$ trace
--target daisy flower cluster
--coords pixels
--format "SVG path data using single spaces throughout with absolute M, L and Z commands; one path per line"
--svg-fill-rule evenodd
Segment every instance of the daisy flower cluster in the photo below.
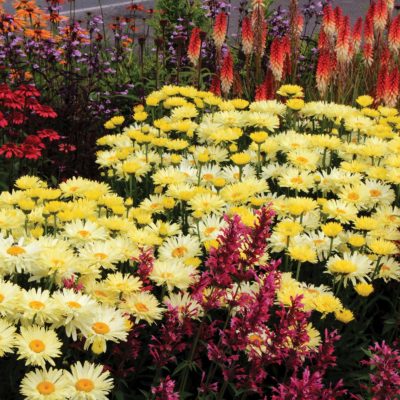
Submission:
M 140 220 L 147 214 L 149 223 L 168 231 L 160 216 L 165 215 L 179 233 L 160 244 L 159 253 L 162 259 L 180 260 L 187 264 L 193 263 L 202 248 L 213 246 L 219 228 L 224 226 L 223 215 L 238 214 L 246 225 L 253 226 L 255 218 L 254 210 L 271 203 L 277 216 L 269 242 L 271 258 L 282 259 L 283 281 L 279 292 L 280 300 L 288 304 L 295 295 L 303 295 L 306 309 L 320 313 L 324 317 L 331 313 L 340 321 L 347 323 L 355 318 L 349 306 L 355 296 L 365 297 L 373 293 L 375 282 L 400 281 L 400 266 L 396 259 L 399 221 L 399 139 L 400 117 L 396 109 L 385 107 L 372 108 L 374 100 L 369 96 L 359 96 L 356 107 L 324 102 L 305 102 L 302 87 L 284 84 L 277 92 L 281 99 L 250 103 L 242 99 L 225 100 L 209 92 L 199 91 L 192 87 L 167 86 L 149 95 L 144 106 L 135 106 L 133 116 L 134 122 L 124 127 L 120 116 L 109 120 L 104 126 L 119 132 L 99 138 L 98 144 L 107 148 L 97 152 L 97 162 L 115 187 L 126 187 L 127 193 L 134 198 Z M 155 244 L 159 237 L 146 235 L 147 244 Z

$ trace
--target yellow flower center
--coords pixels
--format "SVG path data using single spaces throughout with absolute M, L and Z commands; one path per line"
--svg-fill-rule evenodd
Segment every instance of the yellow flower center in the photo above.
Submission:
M 55 385 L 51 382 L 47 381 L 43 381 L 38 384 L 36 388 L 37 388 L 38 392 L 43 395 L 48 395 L 54 392 L 55 390 Z
M 80 188 L 76 186 L 75 186 L 71 186 L 70 188 L 70 192 L 75 192 Z
M 254 345 L 259 346 L 262 344 L 262 339 L 260 335 L 256 334 L 250 334 L 248 337 L 250 343 Z
M 144 304 L 139 302 L 135 304 L 136 309 L 140 312 L 145 312 L 149 311 L 148 307 Z
M 4 298 L 5 298 L 4 295 L 0 294 L 0 303 L 3 302 Z
M 95 387 L 93 381 L 89 379 L 80 379 L 76 382 L 75 386 L 76 390 L 83 392 L 91 392 L 94 388 Z
M 303 183 L 303 179 L 299 176 L 298 177 L 294 177 L 290 180 L 293 184 L 294 183 L 298 184 Z
M 86 238 L 89 236 L 90 236 L 90 232 L 86 230 L 81 230 L 77 232 L 81 237 Z
M 105 260 L 107 257 L 108 256 L 104 253 L 95 253 L 94 255 L 97 259 L 101 260 Z
M 160 274 L 161 277 L 165 279 L 168 279 L 173 278 L 174 275 L 172 273 L 168 272 L 164 272 Z
M 296 159 L 297 162 L 301 164 L 306 164 L 308 161 L 308 159 L 304 157 L 300 156 L 299 155 Z
M 36 340 L 32 340 L 29 344 L 29 347 L 32 351 L 36 353 L 40 353 L 44 351 L 46 347 L 43 341 L 42 341 L 38 339 L 34 339 Z
M 40 310 L 44 308 L 45 306 L 45 304 L 39 301 L 34 301 L 36 300 L 29 302 L 29 307 L 36 310 Z
M 187 253 L 188 249 L 186 247 L 182 246 L 181 246 L 179 247 L 178 247 L 172 251 L 172 255 L 174 258 L 178 258 L 182 257 Z
M 214 179 L 214 177 L 211 173 L 207 173 L 203 175 L 203 179 L 207 181 L 210 181 Z
M 18 256 L 22 254 L 26 253 L 25 249 L 19 246 L 15 245 L 7 249 L 7 253 L 12 256 Z
M 77 302 L 73 301 L 69 301 L 66 303 L 70 308 L 74 308 L 77 309 L 81 308 L 81 305 Z
M 101 322 L 97 322 L 92 325 L 92 327 L 93 331 L 98 334 L 106 334 L 110 332 L 110 327 L 105 323 Z

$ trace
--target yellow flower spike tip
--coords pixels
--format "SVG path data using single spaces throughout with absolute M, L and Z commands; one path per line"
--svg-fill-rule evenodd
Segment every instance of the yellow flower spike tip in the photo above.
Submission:
M 356 103 L 363 107 L 363 108 L 368 107 L 373 104 L 374 101 L 373 97 L 372 97 L 368 95 L 361 95 L 356 99 Z
M 354 286 L 355 291 L 361 296 L 363 297 L 367 297 L 372 293 L 374 292 L 374 288 L 372 284 L 370 284 L 361 282 Z

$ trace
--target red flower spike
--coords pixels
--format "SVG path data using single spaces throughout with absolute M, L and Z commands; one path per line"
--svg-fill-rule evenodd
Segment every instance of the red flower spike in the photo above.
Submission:
M 321 97 L 324 97 L 327 91 L 334 69 L 335 62 L 331 55 L 328 51 L 324 51 L 320 53 L 318 61 L 316 75 L 316 79 L 317 87 Z
M 351 39 L 350 20 L 348 16 L 343 17 L 341 25 L 339 29 L 337 41 L 335 49 L 337 57 L 338 62 L 344 64 L 348 63 L 350 60 L 349 53 L 350 41 Z
M 196 27 L 192 30 L 189 42 L 188 51 L 188 57 L 194 66 L 197 66 L 199 60 L 201 49 L 201 43 L 200 32 L 201 32 L 200 28 Z
M 216 48 L 220 50 L 225 40 L 226 35 L 227 31 L 227 14 L 223 12 L 220 12 L 216 17 L 214 26 L 213 31 L 213 37 Z
M 374 28 L 376 31 L 381 32 L 384 30 L 388 20 L 388 10 L 386 0 L 378 0 L 374 8 L 373 18 L 373 22 Z
M 254 39 L 254 35 L 250 19 L 248 17 L 244 17 L 242 21 L 242 31 L 241 29 L 242 37 L 242 48 L 245 55 L 248 56 L 253 52 Z
M 359 51 L 361 44 L 362 37 L 362 33 L 363 21 L 361 17 L 359 18 L 358 18 L 354 26 L 352 33 L 352 42 L 354 47 L 354 51 L 357 53 Z
M 393 19 L 390 25 L 388 32 L 388 42 L 390 50 L 396 54 L 398 54 L 400 47 L 400 15 L 399 15 Z
M 213 94 L 217 96 L 221 96 L 221 82 L 219 76 L 215 74 L 212 79 L 209 91 L 213 93 Z
M 335 15 L 332 8 L 330 4 L 329 4 L 324 7 L 323 12 L 322 30 L 330 37 L 334 37 L 336 30 Z
M 231 54 L 229 50 L 227 50 L 227 52 L 223 60 L 220 75 L 222 92 L 226 95 L 228 94 L 232 86 L 233 82 L 234 75 L 233 72 L 233 60 Z
M 365 43 L 363 47 L 363 55 L 365 63 L 369 66 L 371 66 L 373 62 L 374 58 L 373 46 L 372 43 Z

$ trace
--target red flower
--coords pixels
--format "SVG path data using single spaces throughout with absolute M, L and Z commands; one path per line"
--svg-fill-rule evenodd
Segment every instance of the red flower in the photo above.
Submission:
M 12 143 L 8 143 L 3 145 L 0 147 L 0 155 L 4 155 L 6 158 L 10 158 L 14 157 L 21 158 L 23 157 L 23 152 L 17 144 Z
M 62 143 L 58 145 L 58 147 L 59 151 L 64 153 L 68 153 L 76 150 L 76 146 L 70 144 L 64 143 Z
M 13 94 L 9 87 L 6 83 L 2 83 L 4 84 L 0 84 L 0 99 L 10 99 L 13 95 Z
M 21 85 L 16 89 L 14 93 L 21 96 L 27 97 L 31 97 L 31 96 L 35 97 L 39 97 L 40 95 L 40 93 L 36 87 L 32 85 L 26 84 L 28 85 Z
M 45 148 L 45 145 L 38 136 L 34 135 L 28 135 L 25 139 L 23 143 L 25 145 L 31 146 L 35 146 L 41 148 Z
M 45 105 L 41 105 L 35 109 L 36 114 L 44 118 L 56 118 L 57 116 L 56 112 L 54 111 L 52 107 Z
M 40 158 L 42 155 L 41 148 L 36 146 L 37 145 L 23 144 L 22 147 L 23 153 L 23 157 L 27 159 L 32 159 L 36 160 Z
M 46 138 L 50 140 L 49 141 L 59 140 L 61 137 L 55 130 L 51 129 L 43 129 L 38 131 L 37 132 L 37 136 L 42 139 Z
M 335 34 L 336 30 L 335 16 L 332 8 L 330 4 L 329 4 L 324 7 L 323 14 L 322 30 L 329 36 L 333 36 Z
M 6 118 L 5 118 L 3 113 L 1 111 L 0 113 L 0 127 L 3 128 L 7 126 L 8 124 L 8 122 Z
M 219 96 L 221 95 L 221 82 L 219 77 L 215 74 L 212 79 L 211 85 L 209 91 L 213 93 L 214 95 Z
M 13 111 L 11 115 L 10 114 L 12 124 L 19 125 L 23 124 L 27 119 L 27 117 L 21 112 L 17 111 Z

